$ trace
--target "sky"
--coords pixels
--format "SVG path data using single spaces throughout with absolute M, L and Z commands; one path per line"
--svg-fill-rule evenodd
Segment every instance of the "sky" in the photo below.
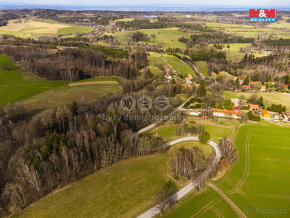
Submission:
M 245 7 L 255 6 L 259 6 L 263 8 L 267 6 L 286 7 L 288 8 L 290 4 L 289 0 L 240 0 L 202 0 L 197 1 L 191 0 L 145 0 L 147 1 L 141 0 L 60 0 L 8 0 L 10 1 L 4 0 L 0 0 L 0 3 L 8 5 L 8 4 L 31 5 L 71 5 L 84 6 L 88 5 L 93 6 L 98 6 L 127 5 L 133 5 L 137 6 L 139 5 L 144 6 L 146 5 L 155 6 L 157 1 L 159 6 L 164 5 L 164 6 L 169 5 L 177 5 L 182 6 L 180 5 L 201 6 L 221 6 L 236 7 L 240 6 Z

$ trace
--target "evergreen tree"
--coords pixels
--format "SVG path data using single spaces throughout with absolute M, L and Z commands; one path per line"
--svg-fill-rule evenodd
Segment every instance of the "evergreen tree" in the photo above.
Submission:
M 264 108 L 264 106 L 263 97 L 261 96 L 258 101 L 259 106 L 260 106 Z
M 243 80 L 243 85 L 249 85 L 250 79 L 248 75 L 244 81 Z
M 206 91 L 205 82 L 203 79 L 200 83 L 200 85 L 198 91 L 199 96 L 202 97 L 206 96 Z

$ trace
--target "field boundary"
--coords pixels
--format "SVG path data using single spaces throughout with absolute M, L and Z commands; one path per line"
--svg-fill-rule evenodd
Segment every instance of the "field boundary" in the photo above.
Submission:
M 83 82 L 69 83 L 68 86 L 77 86 L 90 85 L 94 85 L 103 84 L 107 85 L 105 84 L 112 85 L 116 85 L 120 84 L 116 81 L 90 81 L 86 82 Z
M 232 207 L 239 217 L 247 218 L 246 217 L 246 216 L 234 202 L 224 193 L 216 186 L 211 183 L 209 183 L 208 186 L 209 186 L 214 190 L 222 197 L 223 197 L 224 200 Z

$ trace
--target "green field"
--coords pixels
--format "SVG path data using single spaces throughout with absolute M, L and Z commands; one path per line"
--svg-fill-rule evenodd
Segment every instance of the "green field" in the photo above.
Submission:
M 247 125 L 240 128 L 236 140 L 236 146 L 239 153 L 239 158 L 238 162 L 234 164 L 231 171 L 221 180 L 215 183 L 248 217 L 255 217 L 260 216 L 289 217 L 290 193 L 288 183 L 290 171 L 289 167 L 290 152 L 289 148 L 290 134 L 290 129 L 272 126 Z M 223 200 L 219 202 L 211 207 L 212 200 L 220 198 L 210 187 L 206 191 L 198 195 L 191 193 L 188 197 L 177 204 L 166 217 L 178 217 L 182 214 L 186 217 L 195 217 L 199 216 L 206 217 L 216 217 L 217 211 L 225 217 L 230 217 L 237 216 L 230 206 Z
M 211 139 L 217 142 L 218 142 L 220 137 L 223 137 L 228 136 L 232 138 L 236 137 L 235 136 L 235 127 L 237 126 L 236 122 L 232 120 L 220 119 L 219 119 L 217 124 L 207 123 L 209 124 L 202 124 L 207 132 L 211 133 L 210 134 Z M 178 126 L 178 124 L 174 125 L 175 124 L 166 124 L 168 125 L 164 125 L 154 128 L 156 129 L 150 130 L 157 136 L 161 136 L 166 142 L 171 141 L 181 137 L 176 135 L 176 131 Z M 189 127 L 193 125 L 194 124 L 188 124 Z
M 66 35 L 87 33 L 91 32 L 92 29 L 86 26 L 72 25 L 49 20 L 42 20 L 44 19 L 36 20 L 31 20 L 20 19 L 16 20 L 9 20 L 8 25 L 0 27 L 0 34 L 3 35 L 11 35 L 22 38 L 33 38 L 43 36 L 49 36 Z
M 134 18 L 121 18 L 123 19 L 119 19 L 113 20 L 116 22 L 131 22 L 135 20 Z
M 264 100 L 264 104 L 267 106 L 269 106 L 272 104 L 281 104 L 286 106 L 288 111 L 289 109 L 290 111 L 290 95 L 285 94 L 277 92 L 274 92 L 270 93 L 256 93 L 257 94 L 258 97 L 262 96 Z M 255 94 L 255 93 L 237 92 L 231 92 L 227 91 L 225 92 L 224 93 L 224 97 L 229 98 L 239 98 L 240 96 L 244 96 L 246 100 L 247 99 L 252 95 Z
M 206 22 L 206 26 L 214 29 L 223 31 L 225 33 L 229 33 L 227 34 L 233 33 L 241 36 L 248 37 L 255 37 L 266 38 L 273 37 L 278 39 L 281 38 L 290 38 L 289 32 L 285 29 L 275 29 L 273 32 L 273 29 L 266 26 L 263 28 L 257 26 L 251 25 L 230 24 L 222 23 L 210 22 Z M 286 25 L 281 24 L 284 26 Z
M 179 29 L 174 27 L 174 28 L 153 29 L 145 29 L 137 30 L 146 34 L 147 34 L 151 41 L 147 42 L 138 42 L 141 44 L 146 44 L 146 43 L 155 45 L 159 45 L 164 48 L 186 48 L 186 44 L 179 41 L 177 39 L 183 36 L 189 36 L 189 34 L 187 33 L 180 32 Z M 130 36 L 134 31 L 127 31 L 123 32 L 118 32 L 112 35 L 122 44 L 124 44 L 128 43 L 128 40 Z M 155 35 L 155 38 L 152 37 L 152 35 Z
M 62 81 L 47 81 L 40 78 L 29 72 L 25 72 L 21 69 L 13 64 L 10 59 L 6 56 L 0 54 L 0 104 L 5 105 L 9 102 L 21 101 L 25 99 L 38 94 L 66 84 L 66 82 Z M 3 66 L 8 66 L 4 71 Z
M 68 27 L 59 29 L 57 32 L 58 35 L 67 35 L 76 34 L 78 33 L 79 34 L 92 32 L 90 31 L 92 30 L 88 27 L 82 26 L 71 26 L 73 27 Z
M 120 162 L 110 167 L 105 168 L 73 184 L 55 192 L 27 208 L 15 217 L 135 217 L 153 206 L 155 193 L 171 178 L 168 175 L 169 170 L 168 163 L 172 147 L 169 152 L 162 154 L 158 154 L 140 157 Z M 173 147 L 187 147 L 185 148 L 197 147 L 201 149 L 207 157 L 214 150 L 208 145 L 197 142 L 183 142 Z
M 68 82 L 64 81 L 48 81 L 36 76 L 36 75 L 25 71 L 13 64 L 7 56 L 0 55 L 0 104 L 5 105 L 9 102 L 23 101 L 25 106 L 30 109 L 39 109 L 57 106 L 70 103 L 75 100 L 78 101 L 82 98 L 87 101 L 95 100 L 96 98 L 121 91 L 121 86 L 118 84 L 100 84 L 76 86 L 68 86 Z M 104 77 L 100 78 L 94 78 L 77 82 L 100 81 L 119 81 L 119 79 L 114 77 Z M 8 70 L 3 70 L 3 64 L 8 66 Z
M 195 61 L 194 64 L 199 72 L 201 73 L 206 77 L 208 77 L 208 69 L 207 62 L 205 61 Z
M 87 102 L 93 101 L 100 97 L 107 95 L 113 94 L 122 91 L 120 84 L 92 84 L 80 85 L 83 83 L 94 81 L 115 81 L 119 82 L 119 79 L 115 77 L 103 77 L 99 78 L 93 78 L 79 81 L 71 82 L 74 83 L 78 83 L 80 86 L 70 86 L 66 85 L 52 89 L 42 93 L 40 93 L 24 100 L 23 102 L 26 107 L 33 109 L 38 109 L 49 108 L 66 104 L 68 104 L 74 101 L 79 101 L 83 99 Z
M 180 72 L 182 75 L 186 76 L 189 74 L 193 76 L 194 78 L 195 74 L 193 70 L 192 70 L 190 66 L 183 62 L 178 58 L 172 55 L 165 54 L 161 53 L 158 53 L 150 52 L 148 56 L 149 65 L 151 68 L 148 69 L 152 69 L 153 66 L 154 67 L 156 68 L 153 68 L 153 73 L 157 74 L 158 73 L 158 69 L 161 72 L 157 67 L 158 65 L 162 65 L 162 66 L 166 65 L 167 66 L 171 66 L 176 72 Z

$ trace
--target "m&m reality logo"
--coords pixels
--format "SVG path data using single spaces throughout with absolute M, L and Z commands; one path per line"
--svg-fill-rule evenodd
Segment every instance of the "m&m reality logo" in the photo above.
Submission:
M 275 9 L 250 9 L 249 12 L 250 12 L 250 16 L 249 21 L 252 22 L 276 22 L 277 20 L 277 10 Z

